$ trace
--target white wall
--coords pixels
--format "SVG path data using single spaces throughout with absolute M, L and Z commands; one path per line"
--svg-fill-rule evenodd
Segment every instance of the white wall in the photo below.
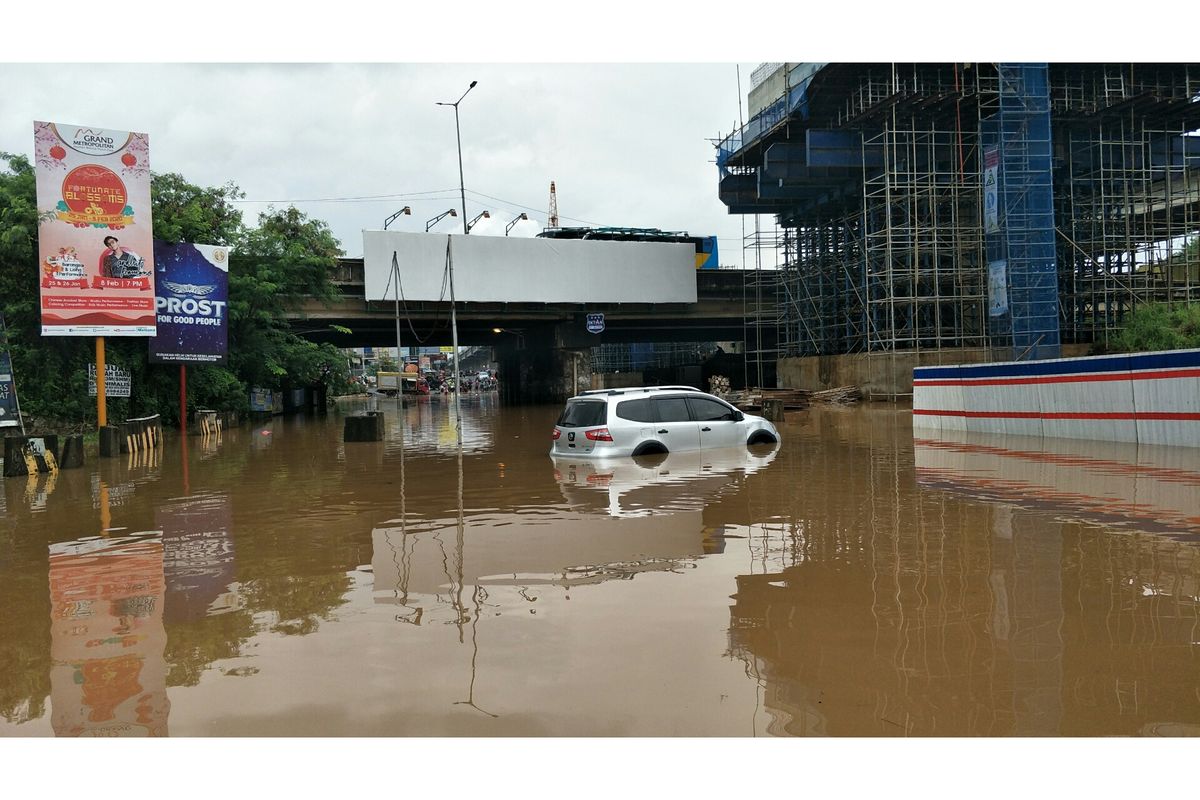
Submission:
M 364 231 L 365 288 L 367 300 L 394 299 L 396 291 L 388 286 L 393 252 L 399 260 L 401 299 L 416 301 L 449 300 L 449 292 L 443 288 L 448 239 L 452 244 L 455 299 L 464 302 L 622 303 L 695 303 L 697 296 L 694 246 L 686 243 L 620 242 Z
M 1037 361 L 915 368 L 914 372 L 913 417 L 914 430 L 957 431 L 1200 447 L 1200 350 L 1175 351 Z

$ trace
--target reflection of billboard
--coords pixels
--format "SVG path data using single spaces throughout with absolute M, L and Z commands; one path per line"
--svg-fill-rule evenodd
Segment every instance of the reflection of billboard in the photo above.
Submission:
M 155 334 L 154 283 L 148 144 L 147 134 L 42 122 L 34 122 L 38 211 L 41 218 L 38 231 L 42 322 L 42 335 L 110 335 L 146 336 Z
M 225 599 L 229 585 L 234 582 L 234 552 L 231 534 L 232 518 L 228 496 L 219 496 L 157 508 L 155 515 L 156 526 L 163 530 L 165 592 L 166 596 L 164 616 L 168 622 L 189 621 L 232 609 Z
M 184 243 L 172 244 L 155 240 L 154 247 L 156 269 L 159 273 L 156 285 L 157 335 L 150 339 L 150 362 L 155 363 L 223 363 L 227 357 L 228 319 L 227 311 L 229 250 L 225 247 Z
M 164 592 L 162 535 L 155 533 L 112 539 L 92 539 L 49 545 L 49 580 L 51 596 L 51 690 L 52 726 L 57 736 L 166 736 L 169 705 L 166 693 L 165 634 L 162 617 Z

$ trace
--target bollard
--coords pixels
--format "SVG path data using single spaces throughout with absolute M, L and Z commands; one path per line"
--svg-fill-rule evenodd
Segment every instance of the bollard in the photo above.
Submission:
M 65 436 L 58 463 L 60 469 L 79 468 L 84 465 L 84 451 L 83 438 L 81 434 Z
M 763 399 L 763 417 L 767 420 L 773 422 L 783 422 L 785 412 L 783 399 Z
M 120 455 L 122 451 L 122 436 L 120 426 L 104 426 L 99 429 L 99 453 L 101 457 L 116 457 Z
M 344 428 L 344 442 L 371 442 L 382 441 L 384 434 L 384 418 L 382 412 L 367 412 L 363 415 L 346 417 Z

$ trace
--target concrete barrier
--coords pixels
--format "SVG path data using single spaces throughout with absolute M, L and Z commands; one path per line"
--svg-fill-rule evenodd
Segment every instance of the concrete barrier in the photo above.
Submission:
M 58 459 L 59 469 L 81 468 L 84 464 L 84 446 L 82 434 L 64 436 L 63 444 Z
M 37 436 L 10 436 L 4 438 L 4 477 L 13 477 L 38 473 L 58 472 L 58 464 L 56 456 L 58 449 L 58 435 L 39 435 Z
M 384 417 L 382 412 L 367 412 L 360 416 L 350 416 L 345 418 L 344 431 L 344 442 L 373 442 L 382 441 L 384 434 Z
M 913 397 L 914 430 L 967 432 L 1200 447 L 1200 349 L 1167 352 L 919 368 L 913 369 Z

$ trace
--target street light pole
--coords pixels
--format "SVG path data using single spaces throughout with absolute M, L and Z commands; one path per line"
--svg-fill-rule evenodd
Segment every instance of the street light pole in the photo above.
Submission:
M 472 81 L 468 88 L 460 98 L 453 103 L 436 103 L 444 106 L 449 105 L 454 107 L 456 127 L 456 135 L 460 176 L 460 192 L 462 208 L 462 215 L 464 227 L 464 234 L 469 234 L 469 229 L 467 225 L 467 218 L 465 200 L 465 186 L 463 168 L 461 140 L 461 133 L 458 106 L 470 91 L 477 85 L 477 81 Z
M 462 439 L 462 428 L 460 398 L 461 378 L 458 355 L 458 345 L 453 274 L 453 265 L 449 239 L 448 240 L 447 263 L 449 288 L 451 297 L 451 315 L 453 358 L 455 385 L 454 397 L 455 405 L 457 443 L 461 453 Z M 477 81 L 472 81 L 461 97 L 453 103 L 436 103 L 441 106 L 450 105 L 454 108 L 460 177 L 460 192 L 462 207 L 462 218 L 465 235 L 469 235 L 469 229 L 465 203 L 465 184 L 463 170 L 461 139 L 458 106 L 470 91 L 477 85 Z

